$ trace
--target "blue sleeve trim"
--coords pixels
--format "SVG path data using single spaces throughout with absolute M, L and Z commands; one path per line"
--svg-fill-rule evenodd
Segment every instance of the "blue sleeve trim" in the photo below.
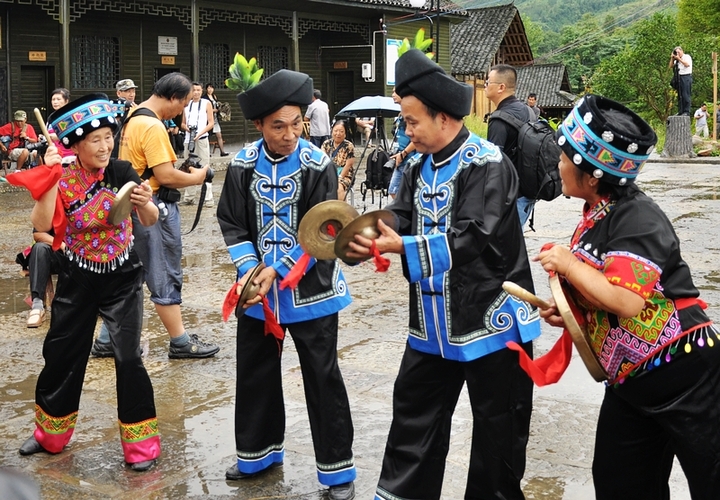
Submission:
M 409 274 L 409 282 L 413 283 L 429 277 L 435 275 L 448 271 L 452 266 L 452 260 L 447 236 L 444 232 L 426 236 L 419 235 L 415 236 L 402 236 L 406 257 Z
M 254 248 L 251 242 L 244 242 L 227 247 L 232 261 L 238 271 L 238 277 L 243 276 L 246 272 L 254 267 L 259 261 Z

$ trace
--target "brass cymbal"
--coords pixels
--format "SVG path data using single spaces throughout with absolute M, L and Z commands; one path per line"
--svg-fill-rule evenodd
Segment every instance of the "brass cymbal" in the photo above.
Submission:
M 372 240 L 376 239 L 381 235 L 376 225 L 380 219 L 387 225 L 395 230 L 399 227 L 397 217 L 393 212 L 386 210 L 376 210 L 364 214 L 356 218 L 350 223 L 337 235 L 334 246 L 334 250 L 336 255 L 345 262 L 354 263 L 369 259 L 371 256 L 361 259 L 352 258 L 347 256 L 350 251 L 349 243 L 354 240 L 354 236 L 358 234 Z
M 260 262 L 252 269 L 249 276 L 242 289 L 238 303 L 236 307 L 236 316 L 239 317 L 245 313 L 243 306 L 246 302 L 256 296 L 260 289 L 260 285 L 253 284 L 253 281 L 262 270 L 266 267 L 264 263 Z
M 342 229 L 355 219 L 359 214 L 352 206 L 345 202 L 337 200 L 327 200 L 312 207 L 304 216 L 300 222 L 298 229 L 298 240 L 305 253 L 319 260 L 334 260 L 336 257 L 334 249 L 335 239 Z M 333 227 L 335 236 L 331 236 L 328 230 L 328 225 Z
M 130 215 L 133 207 L 131 202 L 131 198 L 134 188 L 139 185 L 133 181 L 128 181 L 117 193 L 107 216 L 108 222 L 113 225 L 118 225 Z

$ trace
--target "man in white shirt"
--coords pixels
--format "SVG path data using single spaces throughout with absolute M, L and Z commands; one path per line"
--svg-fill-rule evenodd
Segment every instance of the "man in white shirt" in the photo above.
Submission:
M 690 116 L 692 77 L 692 59 L 690 55 L 683 52 L 682 47 L 678 46 L 673 50 L 668 67 L 673 67 L 678 73 L 678 115 Z
M 331 132 L 329 114 L 329 109 L 328 104 L 321 100 L 322 95 L 319 89 L 314 89 L 312 103 L 309 105 L 305 114 L 305 119 L 309 121 L 310 125 L 309 133 L 311 142 L 317 147 L 321 147 L 324 141 L 330 138 Z
M 701 108 L 697 109 L 694 115 L 696 122 L 696 135 L 700 136 L 701 132 L 704 138 L 707 138 L 709 135 L 708 122 L 709 115 L 706 104 L 702 104 Z
M 212 104 L 209 100 L 201 98 L 203 89 L 201 82 L 192 82 L 192 101 L 184 108 L 181 129 L 185 131 L 185 158 L 190 154 L 194 154 L 200 157 L 201 166 L 208 165 L 210 154 L 208 137 L 214 126 L 214 117 Z M 181 204 L 186 205 L 194 205 L 198 186 L 194 185 L 186 188 Z M 214 207 L 214 202 L 211 183 L 207 183 L 207 192 L 204 207 Z M 194 140 L 191 145 L 190 137 L 194 135 Z

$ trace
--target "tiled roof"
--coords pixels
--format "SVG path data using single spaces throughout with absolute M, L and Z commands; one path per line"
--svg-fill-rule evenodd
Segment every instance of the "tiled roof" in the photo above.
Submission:
M 576 97 L 572 94 L 566 69 L 562 63 L 554 64 L 532 65 L 517 68 L 517 78 L 516 97 L 524 101 L 529 93 L 536 93 L 538 97 L 538 105 L 543 108 L 555 107 L 566 108 L 571 108 Z
M 347 0 L 348 2 L 365 4 L 373 6 L 403 8 L 412 9 L 408 0 Z M 460 14 L 465 14 L 466 11 L 457 3 L 451 0 L 440 0 L 441 11 L 446 12 L 452 12 Z M 427 10 L 431 4 L 430 0 L 426 0 L 424 9 L 420 10 Z M 437 0 L 432 0 L 433 8 L 435 5 Z
M 483 75 L 490 67 L 494 57 L 498 50 L 509 27 L 517 13 L 517 8 L 512 4 L 469 11 L 469 18 L 463 22 L 451 27 L 451 72 L 455 75 Z

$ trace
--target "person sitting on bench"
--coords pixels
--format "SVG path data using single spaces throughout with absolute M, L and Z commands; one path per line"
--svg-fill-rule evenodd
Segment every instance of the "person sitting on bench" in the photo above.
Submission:
M 13 121 L 6 124 L 0 127 L 0 137 L 4 136 L 12 138 L 7 146 L 4 142 L 0 142 L 0 150 L 8 155 L 9 159 L 17 163 L 17 169 L 22 169 L 30 156 L 31 162 L 35 160 L 37 153 L 36 151 L 30 152 L 26 147 L 26 142 L 36 143 L 39 140 L 33 126 L 27 123 L 27 113 L 21 109 L 14 112 Z
M 357 128 L 360 132 L 364 134 L 366 142 L 371 145 L 370 138 L 375 126 L 375 117 L 358 118 L 355 120 Z

